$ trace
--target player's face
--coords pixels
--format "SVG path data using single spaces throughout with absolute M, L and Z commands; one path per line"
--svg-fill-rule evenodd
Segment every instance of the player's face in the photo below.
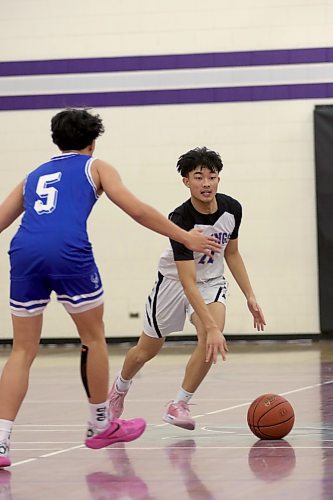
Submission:
M 190 172 L 188 177 L 184 178 L 184 184 L 189 188 L 191 192 L 191 196 L 201 202 L 206 203 L 210 203 L 215 200 L 215 197 L 220 179 L 217 173 L 212 171 L 208 168 L 199 166 L 194 170 Z

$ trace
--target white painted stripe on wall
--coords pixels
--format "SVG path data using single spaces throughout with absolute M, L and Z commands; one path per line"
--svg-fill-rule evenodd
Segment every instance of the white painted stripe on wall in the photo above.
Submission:
M 129 91 L 168 89 L 251 86 L 264 85 L 324 83 L 333 82 L 333 63 L 315 63 L 311 64 L 279 65 L 229 68 L 210 68 L 127 72 L 89 73 L 54 75 L 43 75 L 4 77 L 0 78 L 0 96 L 54 94 Z

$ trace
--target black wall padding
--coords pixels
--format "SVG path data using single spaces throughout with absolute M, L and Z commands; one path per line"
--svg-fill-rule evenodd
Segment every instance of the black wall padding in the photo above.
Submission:
M 318 252 L 319 281 L 320 328 L 322 333 L 333 333 L 333 106 L 327 105 L 315 106 L 314 116 L 315 150 L 316 184 L 317 210 L 317 230 Z

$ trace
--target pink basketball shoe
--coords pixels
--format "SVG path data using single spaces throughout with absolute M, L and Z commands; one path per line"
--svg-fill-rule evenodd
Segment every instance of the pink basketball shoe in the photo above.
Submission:
M 5 441 L 0 441 L 0 468 L 5 467 L 7 467 L 11 465 L 11 461 L 9 457 L 9 441 L 7 440 L 3 440 Z
M 193 418 L 191 418 L 189 410 L 189 405 L 183 401 L 176 402 L 178 403 L 172 402 L 169 403 L 163 418 L 164 421 L 173 425 L 189 430 L 195 430 L 195 422 Z
M 129 442 L 134 440 L 141 436 L 145 429 L 146 425 L 146 421 L 140 418 L 134 418 L 136 419 L 127 420 L 115 419 L 109 423 L 106 429 L 99 433 L 91 427 L 87 430 L 87 436 L 85 443 L 88 448 L 98 449 L 106 447 L 118 442 Z
M 108 396 L 109 402 L 109 408 L 110 414 L 112 418 L 118 418 L 122 415 L 124 408 L 124 401 L 125 397 L 127 394 L 129 389 L 125 391 L 119 391 L 117 388 L 116 383 L 117 379 L 116 379 L 113 384 Z

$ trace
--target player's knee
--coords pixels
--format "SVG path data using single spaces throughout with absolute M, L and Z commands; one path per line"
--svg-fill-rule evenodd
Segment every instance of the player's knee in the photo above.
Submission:
M 152 359 L 156 354 L 145 350 L 136 348 L 133 354 L 135 355 L 133 356 L 136 364 L 141 365 Z
M 14 343 L 13 350 L 13 355 L 18 356 L 20 356 L 21 360 L 27 365 L 31 365 L 35 358 L 37 354 L 39 349 L 39 345 L 33 344 L 15 345 Z

